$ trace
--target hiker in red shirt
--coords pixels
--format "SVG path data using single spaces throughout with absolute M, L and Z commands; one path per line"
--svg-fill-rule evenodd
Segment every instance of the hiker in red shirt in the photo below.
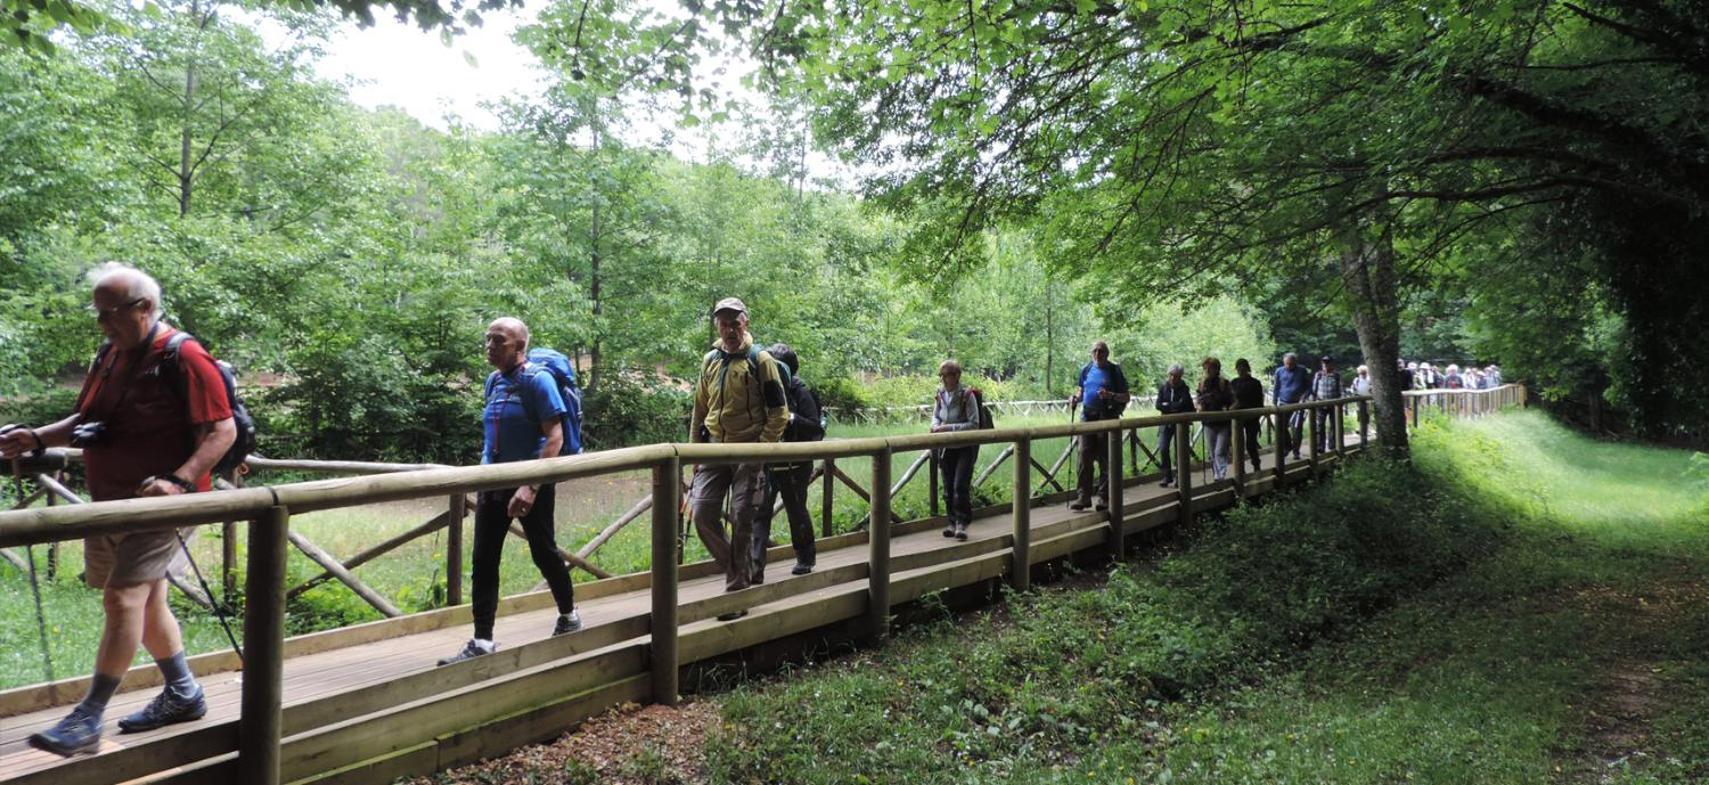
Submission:
M 177 345 L 177 363 L 166 363 L 168 342 L 178 331 L 161 320 L 161 290 L 147 274 L 119 263 L 107 263 L 93 271 L 93 314 L 107 340 L 98 351 L 71 417 L 37 429 L 19 428 L 0 435 L 0 457 L 11 458 L 52 446 L 82 447 L 88 488 L 94 501 L 183 494 L 210 489 L 209 472 L 236 439 L 236 426 L 220 372 L 204 348 L 192 338 Z M 147 707 L 118 721 L 121 732 L 136 732 L 199 718 L 207 711 L 202 689 L 191 675 L 183 650 L 181 629 L 168 604 L 168 573 L 180 567 L 182 556 L 178 532 L 165 529 L 85 538 L 86 583 L 103 591 L 105 621 L 89 692 L 56 726 L 30 736 L 32 746 L 63 755 L 94 751 L 99 746 L 104 711 L 140 645 L 145 646 L 161 670 L 166 687 Z

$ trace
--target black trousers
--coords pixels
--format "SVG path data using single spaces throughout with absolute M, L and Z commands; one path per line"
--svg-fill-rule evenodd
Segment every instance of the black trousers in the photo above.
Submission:
M 1086 500 L 1093 496 L 1107 499 L 1107 492 L 1110 469 L 1107 448 L 1109 433 L 1079 434 L 1078 453 L 1079 470 L 1077 493 L 1079 499 Z M 1101 474 L 1097 471 L 1101 467 Z
M 798 562 L 808 565 L 816 564 L 815 534 L 811 517 L 807 507 L 807 497 L 812 469 L 811 463 L 767 467 L 768 482 L 764 500 L 756 515 L 751 551 L 751 570 L 755 577 L 763 578 L 766 561 L 766 548 L 778 499 L 782 499 L 790 530 L 791 543 Z
M 972 515 L 971 490 L 971 481 L 979 450 L 978 445 L 943 449 L 940 454 L 939 463 L 942 490 L 944 497 L 946 515 L 951 523 L 970 524 Z
M 1302 434 L 1306 413 L 1303 409 L 1287 414 L 1286 426 L 1276 433 L 1277 455 L 1290 452 L 1297 456 L 1303 443 Z
M 1176 435 L 1177 424 L 1165 424 L 1158 427 L 1157 455 L 1164 481 L 1174 481 L 1175 477 L 1174 470 L 1173 441 Z
M 1260 444 L 1260 436 L 1263 423 L 1263 417 L 1254 417 L 1240 422 L 1240 430 L 1243 436 L 1245 456 L 1251 463 L 1255 469 L 1261 467 Z
M 515 489 L 482 492 L 478 495 L 475 513 L 471 598 L 476 639 L 492 640 L 499 590 L 499 567 L 511 519 L 507 508 Z M 574 608 L 572 584 L 567 566 L 557 551 L 554 529 L 555 486 L 549 484 L 539 486 L 534 504 L 520 522 L 525 533 L 533 560 L 550 587 L 560 613 L 568 613 Z

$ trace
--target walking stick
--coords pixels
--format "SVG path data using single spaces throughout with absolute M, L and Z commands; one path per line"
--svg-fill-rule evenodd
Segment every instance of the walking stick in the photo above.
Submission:
M 45 679 L 45 683 L 55 682 L 45 621 L 45 614 L 39 584 L 39 579 L 33 556 L 33 544 L 25 544 L 28 577 L 32 591 Z M 11 461 L 15 497 L 20 500 L 26 498 L 23 486 L 21 459 L 15 456 Z M 18 430 L 19 426 L 9 424 L 0 428 L 0 435 Z

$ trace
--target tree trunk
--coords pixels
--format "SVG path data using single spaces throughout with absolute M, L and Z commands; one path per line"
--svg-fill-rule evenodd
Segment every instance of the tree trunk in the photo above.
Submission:
M 177 176 L 179 188 L 179 218 L 187 216 L 190 211 L 193 187 L 192 136 L 191 126 L 194 109 L 194 98 L 197 86 L 195 67 L 193 61 L 186 68 L 185 86 L 180 138 L 181 145 L 180 156 L 180 164 Z
M 600 203 L 596 200 L 592 206 L 590 225 L 590 270 L 589 289 L 592 311 L 592 329 L 589 343 L 590 363 L 586 386 L 590 394 L 597 385 L 603 371 L 602 352 L 602 338 L 604 327 L 601 317 L 603 312 L 601 270 L 601 252 L 602 230 Z M 601 127 L 598 111 L 597 98 L 595 98 L 593 118 L 591 125 L 591 157 L 596 163 L 602 154 L 601 147 Z
M 1366 243 L 1358 225 L 1350 220 L 1339 229 L 1339 267 L 1352 307 L 1355 325 L 1364 359 L 1370 373 L 1377 444 L 1389 453 L 1404 457 L 1409 451 L 1405 409 L 1398 372 L 1400 308 L 1395 270 L 1392 234 L 1386 227 L 1373 245 Z

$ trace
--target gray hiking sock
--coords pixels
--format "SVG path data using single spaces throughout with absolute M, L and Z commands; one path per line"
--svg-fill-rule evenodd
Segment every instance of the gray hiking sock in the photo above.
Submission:
M 198 691 L 198 686 L 190 671 L 184 651 L 181 650 L 166 659 L 157 659 L 156 663 L 163 676 L 165 687 L 178 697 L 189 698 Z
M 121 678 L 97 673 L 93 675 L 89 690 L 85 697 L 74 709 L 99 720 L 104 714 L 105 708 L 120 685 Z

